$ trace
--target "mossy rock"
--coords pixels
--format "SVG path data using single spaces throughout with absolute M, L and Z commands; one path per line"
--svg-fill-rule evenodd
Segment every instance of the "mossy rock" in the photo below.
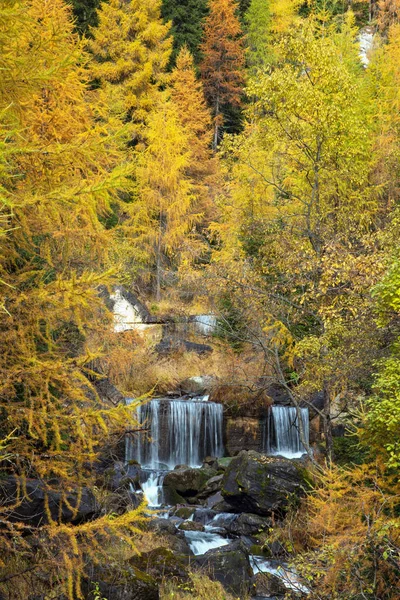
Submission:
M 196 509 L 192 507 L 186 506 L 182 507 L 179 507 L 174 513 L 174 515 L 183 519 L 188 519 L 195 513 Z
M 222 497 L 237 511 L 267 516 L 273 513 L 284 514 L 293 503 L 297 502 L 299 498 L 309 486 L 309 475 L 302 462 L 278 457 L 267 457 L 253 451 L 242 451 L 238 456 L 234 458 L 226 469 L 222 483 Z
M 175 491 L 183 497 L 195 497 L 205 486 L 208 480 L 217 475 L 217 471 L 207 466 L 200 468 L 183 468 L 172 471 L 167 474 L 164 480 L 164 487 L 168 488 Z
M 218 467 L 219 467 L 225 470 L 230 464 L 234 458 L 235 457 L 221 457 L 223 458 L 218 458 Z
M 170 549 L 164 547 L 160 547 L 130 559 L 129 563 L 134 569 L 138 569 L 142 573 L 144 572 L 151 579 L 159 583 L 166 579 L 170 580 L 172 579 L 178 582 L 183 582 L 188 580 L 188 573 L 186 563 L 186 559 L 181 557 Z

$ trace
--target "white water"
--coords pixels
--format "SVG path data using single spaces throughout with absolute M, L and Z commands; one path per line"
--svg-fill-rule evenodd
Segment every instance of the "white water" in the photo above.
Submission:
M 142 489 L 147 501 L 148 506 L 155 508 L 162 506 L 163 495 L 163 491 L 162 484 L 166 473 L 150 472 L 147 479 L 141 484 Z
M 197 333 L 205 336 L 209 336 L 213 334 L 216 330 L 217 326 L 217 319 L 215 315 L 209 314 L 202 315 L 198 315 L 193 319 Z
M 267 560 L 265 558 L 257 556 L 250 556 L 250 563 L 254 573 L 269 573 L 278 577 L 284 584 L 286 588 L 304 593 L 309 593 L 309 589 L 307 587 L 300 583 L 298 575 L 294 570 L 289 568 L 286 564 Z
M 126 438 L 126 461 L 135 460 L 141 464 L 145 478 L 141 485 L 149 506 L 158 508 L 163 502 L 163 482 L 166 472 L 178 465 L 183 464 L 193 467 L 199 467 L 207 456 L 219 457 L 223 455 L 222 432 L 223 409 L 222 405 L 209 402 L 207 396 L 200 396 L 191 400 L 168 400 L 156 399 L 139 406 L 136 411 L 139 423 L 148 430 L 133 440 L 129 437 Z M 127 403 L 132 403 L 134 399 L 127 399 Z
M 297 412 L 296 407 L 282 406 L 272 406 L 270 410 L 268 423 L 269 429 L 267 437 L 267 452 L 271 455 L 279 455 L 288 458 L 299 458 L 307 451 L 301 441 L 300 436 Z M 308 444 L 309 436 L 309 426 L 308 407 L 300 409 L 303 428 L 305 438 Z
M 372 48 L 374 44 L 374 35 L 373 31 L 369 28 L 364 28 L 360 33 L 358 38 L 359 40 L 359 49 L 360 47 L 359 56 L 361 61 L 364 67 L 368 67 L 370 60 L 369 55 Z
M 183 464 L 193 467 L 199 467 L 206 456 L 219 457 L 223 455 L 222 432 L 223 408 L 220 404 L 208 402 L 208 397 L 201 397 L 191 400 L 166 400 L 156 399 L 138 407 L 137 412 L 138 421 L 144 426 L 149 428 L 149 432 L 133 441 L 127 438 L 126 453 L 126 460 L 136 459 L 144 469 L 157 470 L 171 470 L 178 465 Z
M 217 534 L 209 532 L 191 531 L 185 531 L 184 533 L 190 547 L 194 555 L 201 555 L 205 553 L 209 550 L 221 547 L 229 544 L 231 540 L 229 540 Z

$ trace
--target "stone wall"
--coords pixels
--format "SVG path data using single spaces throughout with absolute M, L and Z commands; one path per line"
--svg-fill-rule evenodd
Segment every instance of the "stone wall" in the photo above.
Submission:
M 253 450 L 257 452 L 263 452 L 264 438 L 265 428 L 263 422 L 259 419 L 248 417 L 229 417 L 224 420 L 224 436 L 225 454 L 228 456 L 236 456 L 242 450 Z

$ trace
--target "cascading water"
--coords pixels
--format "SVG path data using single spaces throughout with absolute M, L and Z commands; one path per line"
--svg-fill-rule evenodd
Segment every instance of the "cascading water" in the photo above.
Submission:
M 176 400 L 156 399 L 139 406 L 137 410 L 137 418 L 144 428 L 148 428 L 143 435 L 136 436 L 134 440 L 127 438 L 126 443 L 126 460 L 136 460 L 148 474 L 142 485 L 145 494 L 151 506 L 159 506 L 162 501 L 162 483 L 166 472 L 178 465 L 183 464 L 193 467 L 199 467 L 206 456 L 219 457 L 223 455 L 222 433 L 223 411 L 222 405 L 208 402 L 206 396 L 189 400 Z M 134 399 L 127 399 L 128 404 Z
M 269 416 L 266 423 L 268 430 L 266 437 L 266 449 L 268 454 L 279 455 L 289 458 L 297 458 L 303 455 L 306 451 L 301 439 L 298 420 L 298 416 L 296 407 L 282 406 L 272 406 L 269 412 Z M 309 425 L 308 408 L 301 408 L 300 410 L 304 435 L 306 441 L 308 444 L 309 436 Z

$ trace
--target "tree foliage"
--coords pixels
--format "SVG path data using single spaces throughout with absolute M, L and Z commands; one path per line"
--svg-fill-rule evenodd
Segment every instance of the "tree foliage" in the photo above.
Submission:
M 2 144 L 1 149 L 1 222 L 2 228 L 0 266 L 2 317 L 0 333 L 0 438 L 7 440 L 7 454 L 0 457 L 3 476 L 16 476 L 18 494 L 14 506 L 1 506 L 1 555 L 11 558 L 16 553 L 32 558 L 33 569 L 36 560 L 32 555 L 47 552 L 46 570 L 71 598 L 81 597 L 80 578 L 85 554 L 95 550 L 101 535 L 125 536 L 141 518 L 139 510 L 116 519 L 107 516 L 76 527 L 60 523 L 63 506 L 75 514 L 80 504 L 82 486 L 90 484 L 90 466 L 96 458 L 99 446 L 109 434 L 133 421 L 131 411 L 122 406 L 111 408 L 99 399 L 91 382 L 95 376 L 90 365 L 101 349 L 96 335 L 110 325 L 97 292 L 99 284 L 109 281 L 108 256 L 114 240 L 101 224 L 120 188 L 128 184 L 129 171 L 119 150 L 119 140 L 104 135 L 104 129 L 96 120 L 96 110 L 86 100 L 88 89 L 87 57 L 73 30 L 70 11 L 61 0 L 43 3 L 39 0 L 10 0 L 2 5 L 0 15 L 0 38 L 3 75 L 0 86 Z M 10 519 L 20 502 L 27 500 L 26 481 L 29 477 L 42 481 L 46 511 L 39 531 Z M 48 497 L 55 494 L 59 497 L 59 517 L 50 514 Z
M 99 13 L 99 24 L 93 32 L 93 39 L 89 43 L 89 48 L 94 56 L 90 66 L 91 76 L 99 82 L 99 95 L 111 116 L 125 122 L 136 124 L 132 131 L 132 137 L 137 136 L 147 116 L 157 99 L 157 92 L 170 56 L 172 41 L 168 36 L 169 26 L 161 21 L 161 3 L 157 0 L 134 0 L 130 2 L 119 0 L 112 0 L 102 4 Z
M 202 39 L 203 23 L 205 18 L 208 13 L 208 5 L 206 0 L 187 0 L 183 2 L 179 0 L 164 0 L 162 4 L 162 14 L 164 21 L 172 23 L 171 30 L 171 34 L 173 38 L 173 50 L 171 55 L 170 64 L 174 66 L 181 47 L 187 46 L 194 58 L 195 63 L 199 64 L 201 57 L 200 46 Z
M 233 0 L 210 0 L 210 12 L 205 21 L 203 41 L 201 47 L 203 58 L 200 68 L 203 81 L 205 95 L 211 109 L 214 122 L 214 131 L 213 148 L 217 147 L 220 137 L 220 130 L 223 123 L 223 112 L 229 107 L 234 107 L 240 105 L 244 78 L 244 51 L 241 26 L 237 16 L 237 6 Z

